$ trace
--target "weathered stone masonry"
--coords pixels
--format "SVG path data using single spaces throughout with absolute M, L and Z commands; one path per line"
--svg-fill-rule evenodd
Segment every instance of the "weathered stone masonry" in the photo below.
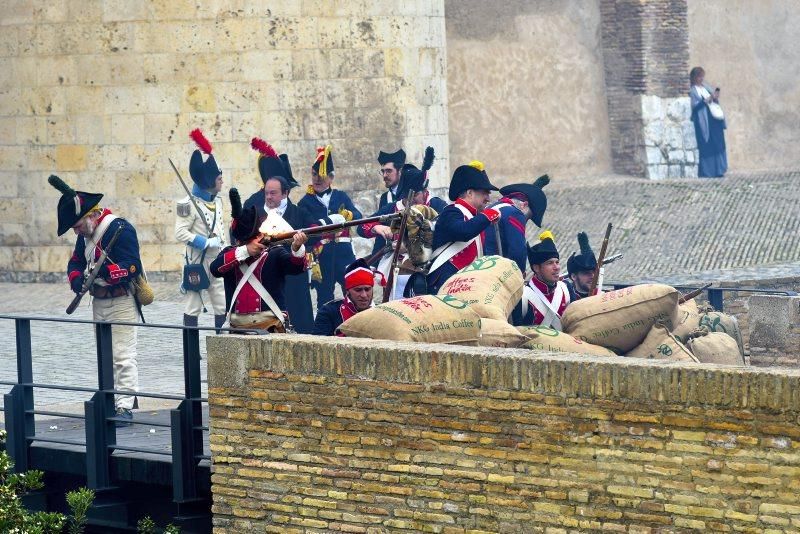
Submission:
M 606 531 L 637 532 L 701 530 L 710 531 L 780 532 L 800 527 L 800 383 L 800 372 L 660 364 L 630 360 L 530 354 L 524 351 L 287 336 L 264 338 L 225 336 L 208 339 L 215 532 L 385 532 L 424 531 L 445 533 Z

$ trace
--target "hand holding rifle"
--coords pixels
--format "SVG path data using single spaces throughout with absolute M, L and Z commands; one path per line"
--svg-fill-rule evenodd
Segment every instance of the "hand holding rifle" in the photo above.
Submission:
M 83 284 L 80 290 L 75 296 L 66 310 L 66 314 L 71 314 L 76 310 L 82 299 L 92 286 L 108 256 L 108 254 L 116 242 L 122 230 L 122 226 L 119 226 L 116 230 L 108 244 L 103 251 L 100 256 L 90 274 Z
M 393 295 L 396 285 L 397 278 L 399 274 L 398 260 L 402 243 L 403 237 L 405 235 L 408 219 L 411 211 L 411 207 L 415 191 L 410 189 L 404 203 L 405 208 L 403 212 L 399 230 L 399 236 L 395 245 L 393 256 L 386 285 L 383 292 L 383 303 L 388 302 Z

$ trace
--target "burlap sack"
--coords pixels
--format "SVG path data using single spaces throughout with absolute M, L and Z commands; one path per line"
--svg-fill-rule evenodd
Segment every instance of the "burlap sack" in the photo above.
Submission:
M 511 348 L 518 347 L 527 341 L 529 338 L 520 332 L 506 321 L 500 321 L 492 319 L 481 319 L 480 338 L 478 344 L 479 346 Z
M 651 329 L 641 344 L 626 354 L 625 356 L 630 357 L 653 359 L 664 359 L 678 361 L 687 361 L 698 362 L 697 358 L 673 335 L 669 331 L 663 324 L 657 323 Z
M 619 354 L 624 354 L 640 344 L 656 321 L 662 321 L 671 329 L 677 314 L 677 302 L 680 295 L 678 291 L 670 286 L 659 284 L 642 284 L 578 300 L 568 305 L 562 318 L 563 331 L 586 342 L 606 347 Z
M 691 333 L 699 327 L 701 315 L 694 300 L 690 300 L 685 303 L 678 306 L 678 310 L 672 333 L 682 343 L 686 343 Z
M 704 329 L 701 331 L 697 331 L 689 341 L 687 345 L 699 362 L 705 363 L 711 363 L 727 365 L 745 365 L 745 362 L 736 342 L 732 337 L 722 332 L 709 332 Z
M 469 304 L 480 317 L 502 321 L 506 321 L 514 308 L 521 299 L 524 283 L 523 276 L 516 262 L 499 256 L 485 256 L 477 259 L 454 275 L 440 288 L 438 295 L 451 295 Z
M 391 301 L 358 313 L 343 323 L 338 329 L 346 336 L 377 339 L 437 343 L 477 343 L 480 333 L 480 317 L 465 303 L 453 297 L 426 295 L 417 297 Z
M 616 356 L 613 352 L 603 347 L 584 342 L 560 331 L 544 326 L 521 326 L 516 329 L 530 339 L 521 345 L 521 347 L 537 351 L 559 352 L 603 356 Z
M 710 332 L 722 332 L 732 337 L 737 343 L 740 353 L 744 354 L 743 340 L 737 319 L 733 316 L 721 312 L 715 311 L 712 306 L 707 306 L 700 309 L 701 315 L 698 323 L 699 327 L 705 328 Z

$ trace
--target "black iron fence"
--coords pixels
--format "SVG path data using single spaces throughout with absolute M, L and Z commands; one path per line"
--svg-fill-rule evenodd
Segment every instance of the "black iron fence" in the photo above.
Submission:
M 209 428 L 203 424 L 202 409 L 207 400 L 201 394 L 201 370 L 200 331 L 215 328 L 189 327 L 171 325 L 97 321 L 0 315 L 0 320 L 14 320 L 16 337 L 16 381 L 0 381 L 0 385 L 11 386 L 10 392 L 4 395 L 5 426 L 8 433 L 6 447 L 14 462 L 16 472 L 22 472 L 30 469 L 30 447 L 34 441 L 38 442 L 85 447 L 86 461 L 86 478 L 88 487 L 99 491 L 113 488 L 111 462 L 114 451 L 137 452 L 171 457 L 173 499 L 177 504 L 198 498 L 198 475 L 200 463 L 211 458 L 203 450 L 204 436 Z M 184 389 L 183 395 L 135 391 L 137 397 L 176 401 L 179 405 L 170 411 L 169 424 L 137 416 L 132 421 L 118 418 L 115 411 L 114 396 L 118 394 L 131 395 L 131 391 L 119 391 L 114 389 L 112 338 L 112 325 L 182 330 Z M 34 382 L 31 331 L 31 322 L 50 322 L 94 325 L 97 363 L 97 388 Z M 117 442 L 116 421 L 127 422 L 136 425 L 169 428 L 171 436 L 171 451 L 127 445 Z M 39 389 L 91 393 L 91 400 L 85 401 L 83 415 L 71 413 L 35 409 L 34 392 Z M 85 441 L 46 436 L 36 433 L 35 420 L 36 415 L 60 418 L 82 419 L 85 423 Z

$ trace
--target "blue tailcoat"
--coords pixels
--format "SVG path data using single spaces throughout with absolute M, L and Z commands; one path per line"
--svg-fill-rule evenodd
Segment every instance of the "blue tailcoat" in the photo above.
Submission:
M 126 220 L 121 218 L 116 218 L 109 225 L 100 242 L 100 249 L 105 250 L 118 228 L 122 228 L 118 238 L 101 268 L 98 277 L 106 282 L 111 286 L 121 285 L 127 288 L 132 280 L 140 275 L 142 268 L 138 240 L 135 228 Z M 78 235 L 73 253 L 67 265 L 67 273 L 70 280 L 78 276 L 83 275 L 87 267 L 87 263 L 85 255 L 85 239 Z
M 499 230 L 502 249 L 502 256 L 515 261 L 524 275 L 526 271 L 528 262 L 527 249 L 527 243 L 525 237 L 525 229 L 527 218 L 517 207 L 512 205 L 500 208 L 501 219 L 497 222 Z M 499 255 L 494 227 L 490 227 L 485 231 L 484 255 Z M 495 202 L 490 207 L 496 209 L 504 202 Z

